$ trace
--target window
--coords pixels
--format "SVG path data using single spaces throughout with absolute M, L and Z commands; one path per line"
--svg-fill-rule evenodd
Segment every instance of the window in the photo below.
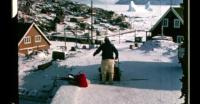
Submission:
M 35 38 L 35 42 L 41 42 L 41 36 L 40 35 L 36 35 Z
M 184 40 L 184 36 L 178 35 L 177 38 L 177 43 L 182 43 Z
M 180 21 L 178 19 L 174 19 L 174 28 L 180 28 Z
M 24 39 L 24 44 L 30 44 L 31 42 L 31 37 L 30 36 L 26 36 Z
M 162 26 L 164 27 L 168 27 L 168 19 L 166 17 L 163 21 Z

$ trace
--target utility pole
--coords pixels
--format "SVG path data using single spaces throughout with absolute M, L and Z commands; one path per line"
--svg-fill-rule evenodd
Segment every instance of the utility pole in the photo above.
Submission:
M 135 32 L 134 37 L 134 42 L 136 42 L 136 34 L 137 30 L 134 30 L 134 34 Z
M 164 28 L 162 23 L 161 30 L 161 35 L 163 39 L 163 33 L 164 29 L 163 31 Z
M 147 40 L 147 35 L 148 31 L 146 31 L 146 42 Z
M 91 0 L 91 44 L 93 47 L 93 0 Z
M 108 35 L 108 26 L 106 26 L 106 35 Z
M 120 28 L 119 30 L 119 45 L 120 43 Z
M 65 47 L 64 45 L 65 51 L 67 49 L 66 44 L 66 39 L 65 26 L 67 24 L 64 24 L 64 35 Z
M 78 39 L 77 32 L 77 26 L 75 29 L 76 41 L 76 48 L 78 48 L 77 43 Z

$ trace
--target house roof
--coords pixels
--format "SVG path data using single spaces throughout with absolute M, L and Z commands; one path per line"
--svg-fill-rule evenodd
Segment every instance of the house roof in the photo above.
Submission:
M 184 17 L 183 8 L 177 7 L 175 7 L 173 8 L 178 15 L 179 17 L 180 15 L 180 19 L 184 20 Z
M 28 30 L 31 25 L 31 23 L 18 23 L 17 26 L 17 40 L 18 44 L 19 42 L 22 38 L 24 35 Z
M 42 36 L 48 43 L 49 45 L 50 43 L 50 42 L 44 34 L 34 22 L 32 23 L 18 23 L 18 28 L 17 26 L 18 34 L 17 32 L 18 40 L 17 38 L 18 44 L 19 46 L 20 44 L 25 36 L 26 36 L 30 29 L 34 26 Z
M 150 31 L 154 30 L 157 26 L 169 12 L 172 11 L 175 15 L 181 22 L 183 24 L 184 24 L 184 20 L 183 16 L 184 16 L 183 12 L 183 8 L 179 7 L 170 7 L 163 15 L 155 24 L 156 25 L 152 25 L 154 26 L 150 29 Z

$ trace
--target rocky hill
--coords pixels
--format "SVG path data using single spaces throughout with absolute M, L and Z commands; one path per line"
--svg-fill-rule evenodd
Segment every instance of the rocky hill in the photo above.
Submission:
M 69 0 L 19 0 L 18 3 L 19 8 L 18 11 L 18 18 L 19 22 L 34 22 L 39 25 L 44 32 L 46 32 L 55 31 L 57 23 L 61 23 L 68 22 L 72 23 L 76 26 L 72 27 L 68 26 L 72 29 L 76 27 L 76 28 L 81 29 L 87 29 L 89 30 L 91 28 L 89 20 L 90 22 L 91 12 L 91 7 L 87 6 L 86 4 L 82 4 Z M 107 24 L 121 28 L 127 28 L 131 25 L 129 23 L 124 21 L 126 17 L 122 15 L 117 14 L 112 11 L 108 11 L 98 8 L 93 8 L 94 24 L 98 25 L 102 25 L 102 23 Z

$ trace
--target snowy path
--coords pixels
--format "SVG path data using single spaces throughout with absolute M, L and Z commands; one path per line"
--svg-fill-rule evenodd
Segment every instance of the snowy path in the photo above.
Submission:
M 116 82 L 112 85 L 105 85 L 99 84 L 99 73 L 97 69 L 100 67 L 101 57 L 100 53 L 94 57 L 92 55 L 95 49 L 87 50 L 79 49 L 75 52 L 68 53 L 72 56 L 63 60 L 57 61 L 51 66 L 45 70 L 27 74 L 25 71 L 30 70 L 23 67 L 29 68 L 30 66 L 35 65 L 35 62 L 30 63 L 22 64 L 21 68 L 24 68 L 21 72 L 19 81 L 19 87 L 24 88 L 31 91 L 35 90 L 39 92 L 42 91 L 44 86 L 49 87 L 43 90 L 47 90 L 53 86 L 53 79 L 57 76 L 65 76 L 69 71 L 74 74 L 76 74 L 79 72 L 85 72 L 88 78 L 91 82 L 88 88 L 83 88 L 66 84 L 58 83 L 53 98 L 50 100 L 51 104 L 181 104 L 183 101 L 183 99 L 178 99 L 181 94 L 181 83 L 179 80 L 182 76 L 182 72 L 180 64 L 179 65 L 177 61 L 176 50 L 177 45 L 175 43 L 167 41 L 152 41 L 146 42 L 142 47 L 132 50 L 128 48 L 131 43 L 125 42 L 129 34 L 121 36 L 121 43 L 119 44 L 117 36 L 110 38 L 115 45 L 119 52 L 120 68 L 122 71 L 121 82 Z M 53 49 L 57 46 L 63 45 L 63 42 L 52 42 L 55 46 Z M 26 101 L 22 99 L 21 104 Z
M 66 64 L 74 66 L 73 73 L 77 73 L 81 71 L 86 73 L 89 80 L 91 80 L 91 83 L 88 88 L 81 88 L 74 86 L 75 87 L 67 86 L 61 86 L 52 100 L 51 104 L 65 104 L 68 102 L 67 104 L 181 104 L 182 99 L 178 99 L 180 95 L 181 84 L 179 80 L 181 77 L 181 68 L 177 61 L 172 59 L 174 58 L 172 57 L 161 55 L 157 55 L 145 53 L 140 50 L 132 50 L 128 49 L 128 45 L 122 45 L 116 44 L 119 51 L 120 59 L 120 67 L 122 71 L 122 78 L 121 82 L 117 82 L 113 85 L 103 85 L 99 84 L 98 77 L 98 71 L 97 69 L 100 65 L 101 58 L 100 55 L 93 57 L 92 54 L 95 50 L 90 50 L 87 54 L 83 52 L 81 55 L 79 53 L 79 61 L 77 61 L 77 57 L 71 58 L 62 62 L 61 64 Z M 136 80 L 138 79 L 145 79 L 143 80 Z

